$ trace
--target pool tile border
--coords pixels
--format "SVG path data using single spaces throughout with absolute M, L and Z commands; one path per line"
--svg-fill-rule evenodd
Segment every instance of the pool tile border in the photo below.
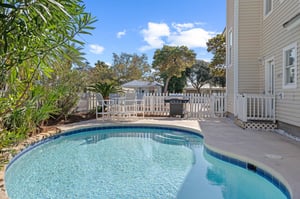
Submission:
M 64 136 L 67 136 L 77 134 L 83 132 L 88 132 L 92 131 L 109 129 L 128 128 L 137 128 L 156 129 L 177 130 L 186 133 L 188 133 L 196 135 L 202 138 L 203 140 L 203 136 L 192 129 L 188 129 L 176 127 L 163 126 L 159 127 L 155 126 L 151 126 L 147 124 L 143 125 L 140 124 L 136 125 L 131 124 L 129 125 L 122 125 L 102 126 L 88 127 L 68 130 L 58 134 L 56 134 L 46 138 L 33 143 L 14 156 L 7 165 L 5 169 L 5 172 L 9 169 L 11 165 L 23 155 L 29 151 L 34 149 L 39 146 L 48 142 Z
M 54 138 L 55 139 L 59 137 L 68 135 L 77 134 L 77 133 L 90 131 L 108 129 L 116 129 L 121 127 L 124 128 L 139 128 L 154 129 L 152 128 L 159 129 L 174 130 L 178 130 L 187 133 L 191 133 L 203 138 L 203 136 L 197 132 L 195 131 L 197 130 L 183 128 L 179 127 L 160 126 L 152 126 L 148 124 L 143 125 L 139 124 L 132 124 L 128 125 L 120 125 L 102 126 L 90 127 L 75 129 L 66 131 L 60 134 L 55 135 L 53 136 Z
M 224 161 L 235 165 L 244 169 L 250 170 L 251 171 L 266 179 L 267 180 L 279 189 L 287 198 L 287 199 L 291 199 L 291 196 L 289 191 L 287 187 L 276 177 L 267 171 L 252 164 L 248 162 L 245 162 L 235 158 L 224 155 L 220 153 L 214 151 L 205 146 L 205 149 L 206 153 L 214 157 Z

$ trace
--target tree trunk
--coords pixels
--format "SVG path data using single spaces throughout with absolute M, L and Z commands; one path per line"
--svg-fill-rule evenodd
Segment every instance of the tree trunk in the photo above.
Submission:
M 168 85 L 171 78 L 172 77 L 168 77 L 166 80 L 164 89 L 164 93 L 167 93 L 168 89 Z

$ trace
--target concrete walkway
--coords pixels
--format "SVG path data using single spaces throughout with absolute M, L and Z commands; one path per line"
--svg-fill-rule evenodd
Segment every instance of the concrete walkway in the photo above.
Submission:
M 300 199 L 300 143 L 281 135 L 271 132 L 248 130 L 244 130 L 234 124 L 231 119 L 223 118 L 211 119 L 198 121 L 196 120 L 187 120 L 176 118 L 156 118 L 152 119 L 146 118 L 144 119 L 121 121 L 120 120 L 110 121 L 92 120 L 79 123 L 62 126 L 58 127 L 63 130 L 68 130 L 76 128 L 98 125 L 123 124 L 132 123 L 140 123 L 160 125 L 173 125 L 181 127 L 190 128 L 200 131 L 204 138 L 204 143 L 212 149 L 223 154 L 228 155 L 253 164 L 270 172 L 287 185 L 292 192 L 292 199 Z M 2 198 L 1 194 L 0 191 L 0 198 Z

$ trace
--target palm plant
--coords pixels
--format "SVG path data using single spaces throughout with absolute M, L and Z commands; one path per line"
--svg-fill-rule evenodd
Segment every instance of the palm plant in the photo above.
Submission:
M 88 90 L 97 93 L 99 93 L 104 97 L 102 98 L 106 100 L 109 99 L 109 94 L 114 93 L 118 93 L 123 92 L 121 87 L 114 82 L 109 83 L 107 82 L 101 83 L 103 82 L 99 82 L 92 85 L 89 88 L 88 86 Z

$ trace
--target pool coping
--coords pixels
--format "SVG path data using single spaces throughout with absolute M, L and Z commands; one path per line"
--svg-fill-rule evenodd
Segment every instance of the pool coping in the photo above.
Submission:
M 97 121 L 89 121 L 86 123 L 80 123 L 72 125 L 61 126 L 61 134 L 59 131 L 58 134 L 53 136 L 60 136 L 67 132 L 76 130 L 81 129 L 85 126 L 85 124 L 97 126 L 97 125 L 101 125 L 101 127 L 106 126 L 114 125 L 121 126 L 126 126 L 134 124 L 138 125 L 155 126 L 160 125 L 164 125 L 164 127 L 171 127 L 176 129 L 191 131 L 204 137 L 204 144 L 206 149 L 212 155 L 219 156 L 223 156 L 223 160 L 227 160 L 232 161 L 232 159 L 236 159 L 240 161 L 243 161 L 248 164 L 252 164 L 256 166 L 261 175 L 271 182 L 274 178 L 278 181 L 283 183 L 285 188 L 281 188 L 280 189 L 281 185 L 279 186 L 280 190 L 286 193 L 287 189 L 290 196 L 288 197 L 292 198 L 293 194 L 292 190 L 289 184 L 285 178 L 281 174 L 270 167 L 258 161 L 255 161 L 250 158 L 245 156 L 241 156 L 237 154 L 228 152 L 228 151 L 220 149 L 218 146 L 214 146 L 214 144 L 208 143 L 206 142 L 207 136 L 207 132 L 201 128 L 201 123 L 199 126 L 199 121 L 195 120 L 194 121 L 188 120 L 179 120 L 175 119 L 163 120 L 159 119 L 149 120 L 142 119 L 142 120 L 131 122 L 133 121 L 127 122 L 129 121 L 121 122 L 115 122 L 110 123 L 106 121 L 106 123 L 101 122 Z M 269 171 L 264 177 L 262 171 Z M 174 121 L 178 121 L 175 125 Z M 192 125 L 187 123 L 194 123 Z M 281 184 L 280 182 L 276 184 Z

